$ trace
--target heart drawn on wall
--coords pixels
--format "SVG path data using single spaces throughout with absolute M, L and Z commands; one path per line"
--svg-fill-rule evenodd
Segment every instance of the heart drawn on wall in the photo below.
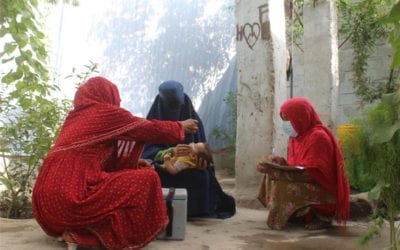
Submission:
M 260 33 L 260 25 L 257 23 L 249 24 L 251 23 L 246 23 L 243 27 L 243 35 L 248 46 L 252 49 L 259 37 Z

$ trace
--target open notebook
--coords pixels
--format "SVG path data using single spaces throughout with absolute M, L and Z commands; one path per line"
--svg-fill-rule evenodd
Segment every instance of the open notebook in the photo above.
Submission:
M 265 161 L 261 162 L 261 166 L 262 164 L 264 167 L 276 169 L 287 171 L 295 171 L 304 170 L 304 167 L 298 166 L 289 166 L 281 165 L 268 161 Z

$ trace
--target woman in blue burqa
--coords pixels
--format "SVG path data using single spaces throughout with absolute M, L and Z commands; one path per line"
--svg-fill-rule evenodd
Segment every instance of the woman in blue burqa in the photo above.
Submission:
M 182 154 L 191 149 L 186 145 L 192 142 L 206 142 L 204 128 L 201 120 L 196 112 L 190 99 L 184 91 L 183 85 L 175 81 L 165 81 L 159 87 L 159 93 L 156 97 L 148 114 L 146 119 L 151 119 L 175 121 L 179 121 L 191 118 L 197 120 L 199 128 L 197 134 L 187 134 L 184 141 L 177 145 L 167 144 L 146 144 L 142 154 L 142 158 L 151 160 L 160 177 L 163 187 L 168 188 L 168 187 L 183 188 L 187 189 L 188 195 L 188 205 L 187 209 L 188 217 L 229 218 L 235 214 L 235 202 L 234 198 L 223 191 L 215 175 L 215 169 L 213 163 L 209 164 L 203 169 L 189 169 L 182 171 L 175 175 L 169 174 L 161 165 L 165 155 L 169 153 Z

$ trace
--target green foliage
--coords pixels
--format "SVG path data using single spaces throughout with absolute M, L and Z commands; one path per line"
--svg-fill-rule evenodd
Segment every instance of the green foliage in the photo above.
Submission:
M 368 170 L 370 165 L 364 154 L 364 146 L 366 141 L 365 131 L 360 128 L 360 126 L 352 125 L 340 125 L 338 129 L 339 140 L 345 161 L 345 166 L 346 174 L 348 178 L 351 189 L 362 192 L 369 191 L 375 186 L 376 182 L 375 177 L 371 175 Z
M 353 84 L 356 93 L 364 103 L 370 103 L 379 99 L 382 94 L 394 92 L 397 88 L 399 83 L 400 49 L 400 2 L 392 0 L 363 0 L 359 1 L 351 0 L 337 0 L 338 12 L 340 23 L 339 36 L 343 38 L 343 42 L 339 48 L 346 42 L 350 42 L 353 49 L 353 57 L 352 70 L 354 74 Z M 368 69 L 368 61 L 378 45 L 384 41 L 389 41 L 394 49 L 393 61 L 391 67 L 387 69 L 388 73 L 388 81 L 374 82 L 367 76 Z M 293 16 L 288 20 L 289 30 L 291 34 L 287 34 L 288 41 L 296 45 L 302 51 L 299 42 L 303 33 L 303 10 L 304 0 L 293 0 Z M 313 0 L 312 4 L 315 7 L 318 2 Z
M 355 153 L 344 154 L 346 159 L 345 163 L 346 169 L 346 174 L 348 178 L 351 189 L 362 192 L 369 191 L 375 186 L 376 182 L 374 177 L 367 173 L 367 168 L 369 168 L 369 164 L 363 158 L 363 156 Z
M 304 26 L 303 25 L 303 0 L 294 0 L 292 4 L 293 4 L 293 7 L 290 13 L 289 18 L 286 19 L 287 24 L 290 28 L 288 29 L 287 36 L 287 41 L 295 45 L 302 51 L 303 51 L 298 41 L 300 40 L 303 35 Z
M 94 73 L 99 73 L 98 68 L 98 64 L 92 61 L 89 61 L 89 65 L 84 65 L 85 70 L 81 72 L 78 72 L 76 68 L 73 68 L 72 71 L 71 75 L 69 75 L 64 79 L 72 78 L 75 83 L 76 81 L 76 85 L 75 87 L 77 88 L 83 83 Z
M 0 203 L 1 216 L 15 218 L 30 217 L 30 199 L 33 184 L 42 161 L 50 148 L 61 124 L 62 119 L 71 105 L 69 100 L 59 100 L 53 97 L 59 93 L 58 86 L 49 83 L 49 72 L 47 68 L 48 53 L 45 34 L 42 30 L 41 15 L 38 1 L 7 0 L 0 3 L 0 38 L 4 49 L 0 53 L 0 58 L 3 70 L 0 74 L 2 84 L 0 90 L 0 139 L 0 156 L 2 161 L 3 169 L 0 173 L 0 182 L 6 187 L 6 191 L 2 192 Z
M 39 20 L 38 2 L 34 1 L 29 1 L 17 0 L 15 1 L 2 1 L 1 8 L 2 14 L 0 20 L 0 36 L 4 44 L 3 50 L 0 54 L 3 69 L 8 69 L 7 73 L 1 76 L 1 82 L 7 85 L 13 84 L 15 89 L 11 90 L 10 95 L 17 100 L 19 105 L 23 108 L 30 106 L 35 100 L 31 97 L 38 96 L 46 96 L 54 87 L 47 84 L 49 79 L 46 62 L 48 54 L 45 42 L 45 36 L 41 29 L 41 24 L 36 20 Z
M 0 180 L 7 189 L 2 198 L 1 207 L 7 209 L 5 216 L 16 218 L 23 216 L 23 212 L 29 207 L 29 199 L 39 160 L 46 153 L 41 150 L 50 144 L 47 134 L 55 129 L 47 126 L 52 118 L 43 113 L 49 111 L 49 102 L 45 99 L 55 87 L 47 84 L 49 77 L 46 63 L 47 57 L 47 51 L 44 38 L 44 34 L 41 30 L 41 25 L 38 21 L 38 1 L 15 1 L 1 1 L 0 36 L 4 45 L 0 57 L 4 71 L 1 75 L 1 81 L 4 85 L 1 91 L 2 104 L 0 108 L 1 114 L 0 120 L 1 124 L 0 133 L 2 138 L 0 152 L 3 159 L 4 171 L 0 173 Z M 43 139 L 36 136 L 44 136 Z
M 365 102 L 371 102 L 380 98 L 383 93 L 390 93 L 396 90 L 395 78 L 389 77 L 389 81 L 385 83 L 372 82 L 366 73 L 368 68 L 368 60 L 374 52 L 378 43 L 387 40 L 389 32 L 393 30 L 393 26 L 385 24 L 379 21 L 382 16 L 389 12 L 389 1 L 385 0 L 364 0 L 362 1 L 340 1 L 338 6 L 341 20 L 340 34 L 344 35 L 351 44 L 353 51 L 353 57 L 352 70 L 354 74 L 353 85 L 356 90 L 356 94 Z
M 376 179 L 377 184 L 370 193 L 370 198 L 377 200 L 382 203 L 386 214 L 382 215 L 389 218 L 391 236 L 390 243 L 392 247 L 400 243 L 399 235 L 400 233 L 399 228 L 396 229 L 394 222 L 397 214 L 400 210 L 400 201 L 397 196 L 400 192 L 400 99 L 400 89 L 393 93 L 383 95 L 381 101 L 366 111 L 365 115 L 358 120 L 357 124 L 360 128 L 361 132 L 359 135 L 360 139 L 360 154 L 364 158 L 363 162 L 368 163 L 367 173 Z
M 391 67 L 394 68 L 392 69 L 400 67 L 400 2 L 395 3 L 389 13 L 380 20 L 383 24 L 392 24 L 394 27 L 390 34 L 389 35 L 389 40 L 391 44 L 395 51 Z
M 237 105 L 236 92 L 234 92 L 230 91 L 224 101 L 228 106 L 228 114 L 227 112 L 228 118 L 225 124 L 230 124 L 231 126 L 228 130 L 224 127 L 215 127 L 212 132 L 213 135 L 218 139 L 220 139 L 226 141 L 228 145 L 228 148 L 233 149 L 235 149 L 236 141 L 236 133 L 237 111 Z
M 5 105 L 5 108 L 8 112 L 1 122 L 4 126 L 0 127 L 0 133 L 2 136 L 0 152 L 0 156 L 3 160 L 4 172 L 0 172 L 0 182 L 7 188 L 0 198 L 0 211 L 7 211 L 2 216 L 9 218 L 23 218 L 31 216 L 31 211 L 30 200 L 33 184 L 36 179 L 37 174 L 42 161 L 48 152 L 54 140 L 58 133 L 67 111 L 71 109 L 72 104 L 71 100 L 61 99 L 63 100 L 54 99 L 48 100 L 41 97 L 34 106 L 30 106 L 23 111 L 16 105 Z M 97 71 L 97 63 L 90 62 L 90 65 L 85 65 L 85 70 L 81 72 L 74 71 L 68 78 L 74 79 L 77 87 L 83 82 L 85 82 L 92 73 Z
M 380 233 L 384 226 L 384 221 L 382 217 L 378 216 L 379 212 L 379 211 L 375 209 L 374 212 L 374 214 L 372 216 L 371 225 L 366 232 L 364 232 L 362 236 L 359 239 L 360 244 L 362 245 L 366 245 L 369 241 L 375 237 L 380 236 Z
M 0 151 L 0 155 L 3 159 L 4 172 L 0 172 L 0 181 L 6 186 L 7 190 L 4 194 L 5 200 L 0 201 L 3 207 L 7 207 L 7 212 L 4 216 L 13 218 L 17 218 L 29 216 L 26 212 L 30 207 L 29 202 L 33 184 L 42 160 L 48 152 L 51 145 L 60 125 L 60 121 L 65 114 L 67 107 L 71 103 L 65 102 L 60 103 L 56 100 L 47 100 L 43 98 L 36 98 L 36 104 L 22 108 L 15 106 L 6 107 L 7 111 L 1 121 L 2 125 L 0 129 L 2 140 Z

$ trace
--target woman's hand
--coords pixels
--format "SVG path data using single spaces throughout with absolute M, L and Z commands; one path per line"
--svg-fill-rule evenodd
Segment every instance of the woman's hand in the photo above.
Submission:
M 178 146 L 177 144 L 173 150 L 173 156 L 184 156 L 189 155 L 192 151 L 192 147 L 190 145 L 186 144 L 178 144 Z
M 196 157 L 196 164 L 197 168 L 202 169 L 204 169 L 208 167 L 208 163 L 207 160 L 200 157 Z
M 192 134 L 197 132 L 198 130 L 198 121 L 194 119 L 186 119 L 188 120 L 180 121 L 184 129 L 185 133 L 192 133 Z
M 138 167 L 139 169 L 148 168 L 153 168 L 153 166 L 149 163 L 151 162 L 149 162 L 144 159 L 139 159 L 138 162 Z
M 268 155 L 268 160 L 274 163 L 278 163 L 276 164 L 287 166 L 287 162 L 285 158 L 278 156 L 270 155 L 269 157 Z
M 268 174 L 272 173 L 271 172 L 271 169 L 267 167 L 264 167 L 261 162 L 259 162 L 256 167 L 256 170 L 261 173 Z

